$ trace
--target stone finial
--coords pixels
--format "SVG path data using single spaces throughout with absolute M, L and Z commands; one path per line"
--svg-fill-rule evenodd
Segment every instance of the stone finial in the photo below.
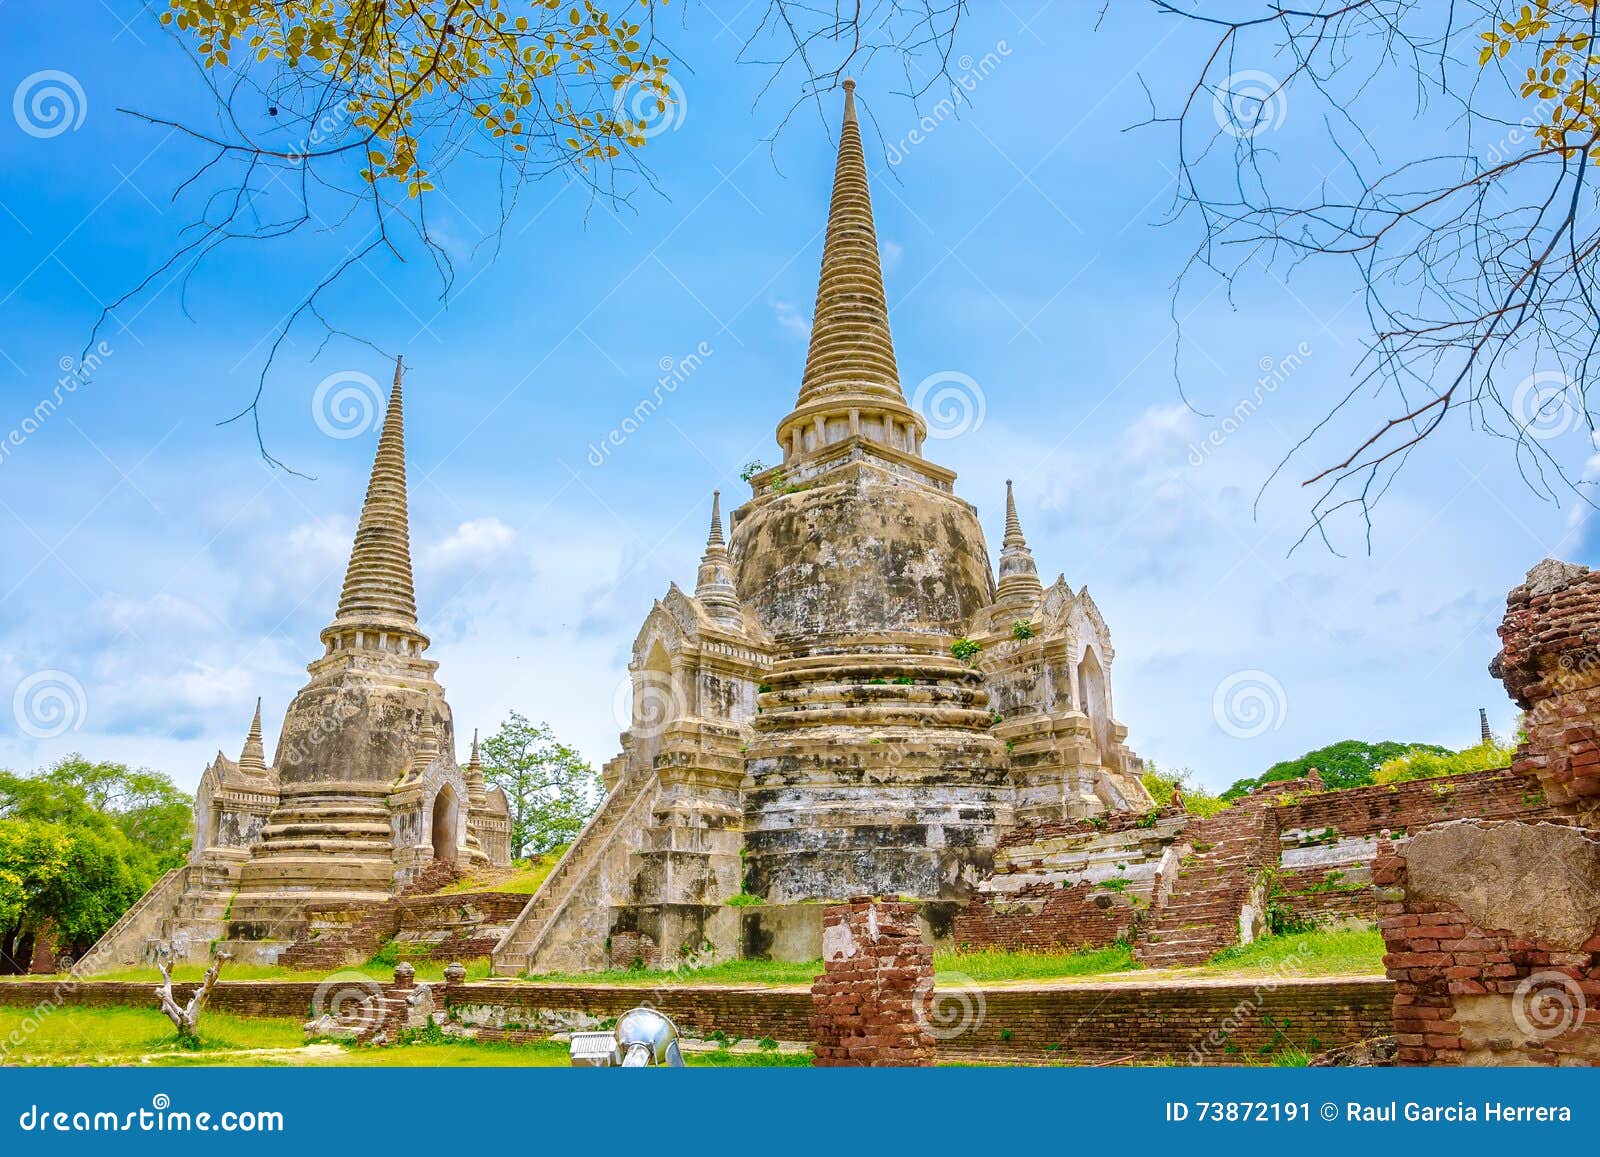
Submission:
M 437 758 L 440 749 L 438 729 L 435 723 L 431 709 L 424 707 L 418 743 L 412 762 L 412 775 L 419 775 Z
M 1480 742 L 1486 745 L 1494 741 L 1494 737 L 1487 716 L 1487 712 L 1485 708 L 1480 707 L 1479 711 L 1480 719 Z
M 394 973 L 394 983 L 397 988 L 404 989 L 409 989 L 413 987 L 415 982 L 415 968 L 408 962 L 402 961 L 395 966 Z
M 1019 612 L 1032 612 L 1043 598 L 1043 587 L 1038 575 L 1035 562 L 1022 531 L 1016 507 L 1012 480 L 1006 481 L 1005 529 L 999 565 L 1000 578 L 996 595 L 996 605 L 1007 607 Z
M 326 642 L 336 636 L 359 632 L 370 647 L 386 634 L 410 641 L 420 653 L 429 643 L 418 627 L 410 546 L 402 395 L 403 359 L 397 357 L 393 384 L 335 618 L 322 634 Z
M 706 548 L 700 564 L 695 593 L 696 599 L 713 619 L 726 626 L 737 626 L 743 619 L 734 578 L 732 563 L 723 538 L 720 510 L 720 492 L 714 490 L 710 526 Z
M 926 432 L 926 422 L 904 401 L 892 339 L 852 80 L 846 80 L 844 113 L 808 354 L 796 408 L 778 426 L 778 441 L 789 458 L 811 438 L 811 449 L 856 433 L 915 454 Z
M 443 972 L 443 977 L 447 985 L 457 985 L 463 983 L 467 976 L 467 970 L 461 962 L 454 961 L 447 965 Z
M 238 762 L 239 771 L 246 774 L 264 775 L 267 771 L 264 755 L 264 748 L 261 721 L 261 701 L 258 697 L 252 722 Z

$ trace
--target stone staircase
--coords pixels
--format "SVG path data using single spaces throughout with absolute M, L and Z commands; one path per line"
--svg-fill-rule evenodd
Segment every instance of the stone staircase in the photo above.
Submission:
M 431 863 L 395 898 L 376 905 L 331 905 L 310 909 L 306 913 L 307 926 L 305 932 L 279 956 L 277 963 L 296 970 L 333 970 L 368 959 L 399 931 L 403 901 L 408 897 L 434 894 L 460 879 L 463 874 L 457 865 L 448 861 L 436 860 Z
M 87 975 L 146 963 L 148 942 L 159 933 L 171 913 L 175 912 L 183 895 L 190 871 L 187 865 L 169 870 L 82 957 L 73 968 L 76 975 Z
M 1134 946 L 1134 956 L 1148 968 L 1199 965 L 1219 951 L 1241 942 L 1241 926 L 1253 901 L 1259 904 L 1258 883 L 1262 869 L 1276 862 L 1276 830 L 1264 808 L 1246 802 L 1190 825 L 1183 835 L 1188 851 L 1182 854 L 1172 879 L 1159 879 L 1151 908 L 1140 925 Z
M 653 798 L 656 781 L 654 774 L 638 774 L 625 778 L 603 802 L 560 862 L 544 881 L 492 953 L 493 968 L 497 975 L 516 976 L 528 971 L 580 887 L 600 871 L 620 832 L 632 829 L 636 835 L 642 823 L 625 824 L 642 802 Z

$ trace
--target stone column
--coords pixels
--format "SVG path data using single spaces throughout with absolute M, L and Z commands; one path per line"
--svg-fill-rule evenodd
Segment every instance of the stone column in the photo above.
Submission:
M 828 907 L 823 918 L 824 972 L 812 986 L 814 1054 L 816 1066 L 931 1066 L 935 1058 L 935 1037 L 919 1007 L 931 996 L 933 983 L 932 948 L 921 941 L 915 905 L 907 902 L 881 902 L 869 897 L 853 897 L 848 904 Z

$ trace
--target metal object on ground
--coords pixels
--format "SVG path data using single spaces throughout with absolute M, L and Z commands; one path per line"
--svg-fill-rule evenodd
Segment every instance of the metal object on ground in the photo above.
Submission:
M 572 1034 L 569 1051 L 572 1067 L 684 1067 L 676 1027 L 670 1019 L 653 1009 L 641 1007 L 630 1010 L 620 1018 L 614 1032 L 584 1032 Z
M 676 1027 L 670 1019 L 653 1009 L 640 1007 L 623 1014 L 616 1027 L 616 1039 L 622 1067 L 650 1067 L 655 1066 L 684 1067 Z
M 569 1049 L 571 1067 L 615 1067 L 618 1063 L 615 1032 L 604 1031 L 600 1032 L 576 1032 L 572 1034 Z

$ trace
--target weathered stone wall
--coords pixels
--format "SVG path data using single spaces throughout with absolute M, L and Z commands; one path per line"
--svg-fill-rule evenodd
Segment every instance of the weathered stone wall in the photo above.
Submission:
M 1394 1016 L 1401 1065 L 1600 1065 L 1600 833 L 1548 823 L 1459 821 L 1428 828 L 1401 847 L 1384 843 L 1373 876 L 1388 900 L 1381 925 L 1386 941 L 1388 975 L 1395 981 Z
M 813 982 L 811 1033 L 816 1066 L 839 1067 L 931 1066 L 935 1061 L 935 1041 L 923 1004 L 932 997 L 934 982 L 931 947 L 921 941 L 915 906 L 909 903 L 876 901 L 869 897 L 856 897 L 848 904 L 829 907 L 824 918 L 824 973 Z

